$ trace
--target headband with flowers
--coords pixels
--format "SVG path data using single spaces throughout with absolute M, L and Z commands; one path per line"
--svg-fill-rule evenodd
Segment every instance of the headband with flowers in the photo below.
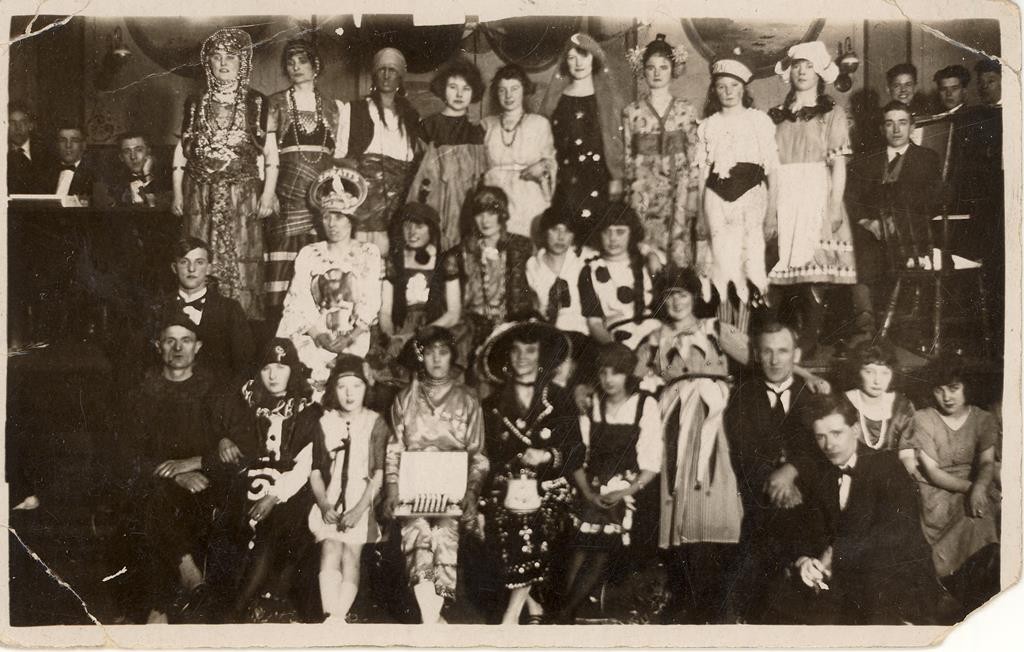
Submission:
M 626 57 L 635 76 L 642 79 L 644 72 L 644 59 L 655 54 L 662 54 L 668 57 L 672 62 L 672 77 L 679 77 L 682 73 L 688 58 L 688 50 L 684 45 L 671 46 L 667 43 L 665 35 L 659 33 L 653 41 L 643 48 L 638 45 L 627 50 Z M 650 49 L 655 50 L 648 55 Z

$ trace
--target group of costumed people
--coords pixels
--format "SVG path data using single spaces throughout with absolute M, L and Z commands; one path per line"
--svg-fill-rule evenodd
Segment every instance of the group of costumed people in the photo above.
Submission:
M 276 499 L 302 508 L 274 511 L 276 523 L 304 520 L 321 546 L 320 597 L 329 619 L 344 620 L 358 592 L 361 547 L 380 540 L 380 523 L 397 516 L 402 461 L 415 452 L 465 453 L 465 490 L 452 513 L 399 518 L 400 545 L 423 622 L 443 622 L 443 602 L 455 596 L 460 531 L 473 531 L 490 541 L 508 596 L 502 622 L 571 622 L 604 576 L 614 553 L 635 538 L 634 525 L 646 516 L 662 547 L 674 551 L 704 606 L 703 622 L 717 621 L 745 512 L 724 426 L 734 369 L 750 363 L 750 332 L 795 296 L 804 315 L 802 332 L 813 339 L 825 286 L 856 283 L 850 225 L 842 201 L 850 145 L 845 111 L 823 92 L 838 72 L 822 42 L 798 43 L 775 69 L 791 85 L 786 101 L 767 114 L 754 108 L 747 87 L 753 73 L 738 59 L 713 62 L 705 116 L 668 90 L 685 68 L 686 52 L 661 36 L 631 54 L 631 65 L 649 89 L 637 102 L 625 103 L 607 68 L 607 55 L 591 35 L 575 33 L 567 43 L 542 114 L 526 109 L 536 84 L 514 63 L 497 70 L 488 89 L 497 114 L 472 123 L 467 111 L 486 91 L 479 69 L 460 57 L 440 67 L 429 88 L 445 103 L 441 113 L 421 119 L 404 93 L 405 57 L 393 47 L 375 53 L 371 94 L 352 103 L 325 98 L 315 83 L 324 65 L 311 42 L 288 41 L 281 61 L 292 86 L 268 99 L 249 88 L 253 46 L 246 31 L 226 28 L 208 39 L 201 52 L 208 88 L 187 104 L 174 166 L 174 211 L 185 216 L 186 233 L 206 240 L 221 292 L 240 301 L 249 317 L 279 320 L 270 358 L 242 392 L 236 422 L 266 417 L 279 437 L 273 457 L 290 461 Z M 903 446 L 890 432 L 913 409 L 891 399 L 855 392 L 850 399 L 862 414 L 864 437 Z M 239 613 L 267 581 L 271 555 L 258 545 L 289 528 L 268 523 L 255 530 L 259 559 L 234 607 Z M 220 463 L 234 464 L 255 445 L 242 437 L 220 447 Z M 562 599 L 555 608 L 540 590 L 560 564 Z M 642 516 L 642 491 L 654 483 L 661 508 Z M 827 393 L 827 383 L 798 367 L 801 382 Z M 370 409 L 369 386 L 390 391 L 389 400 Z M 288 366 L 292 378 L 274 381 L 266 372 L 271 365 Z M 778 261 L 766 262 L 766 241 L 778 240 Z M 863 365 L 894 365 L 888 358 Z

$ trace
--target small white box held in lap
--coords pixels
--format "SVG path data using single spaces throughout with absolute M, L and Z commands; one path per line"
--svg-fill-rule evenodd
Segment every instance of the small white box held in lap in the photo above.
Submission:
M 406 452 L 401 455 L 399 471 L 399 505 L 394 514 L 399 517 L 461 516 L 460 503 L 465 493 L 467 484 L 468 458 L 465 451 L 438 452 L 434 451 Z

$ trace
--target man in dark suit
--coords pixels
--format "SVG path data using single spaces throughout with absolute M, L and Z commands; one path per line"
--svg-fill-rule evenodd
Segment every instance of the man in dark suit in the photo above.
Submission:
M 154 314 L 161 315 L 169 311 L 181 311 L 195 326 L 196 332 L 203 345 L 197 357 L 197 365 L 207 369 L 226 382 L 240 382 L 251 375 L 256 351 L 251 328 L 243 310 L 238 302 L 219 293 L 208 277 L 212 256 L 207 242 L 193 237 L 185 237 L 174 246 L 172 269 L 178 278 L 178 288 L 174 295 L 165 297 L 156 308 Z
M 33 116 L 27 106 L 17 102 L 11 102 L 8 106 L 8 139 L 7 172 L 8 194 L 37 194 L 42 192 L 42 152 L 35 147 L 32 138 L 34 123 Z
M 779 621 L 796 624 L 934 624 L 951 599 L 938 582 L 929 547 L 921 531 L 918 498 L 914 483 L 893 451 L 874 451 L 858 441 L 856 409 L 839 395 L 817 395 L 806 401 L 803 415 L 820 452 L 795 460 L 799 470 L 798 483 L 804 502 L 796 511 L 799 525 L 788 530 L 787 566 L 789 571 L 772 600 L 772 610 Z
M 170 171 L 158 161 L 151 148 L 148 138 L 140 132 L 130 131 L 117 136 L 120 165 L 109 183 L 109 199 L 114 206 L 131 207 L 154 207 L 164 209 L 170 208 L 172 191 Z
M 725 428 L 744 510 L 739 553 L 742 560 L 731 582 L 729 618 L 751 623 L 763 622 L 770 583 L 768 579 L 779 575 L 782 570 L 781 533 L 790 526 L 792 509 L 802 501 L 794 481 L 797 472 L 792 460 L 814 452 L 813 440 L 800 417 L 805 402 L 812 391 L 793 373 L 801 354 L 794 331 L 780 323 L 765 324 L 756 341 L 756 349 L 762 375 L 740 384 L 731 395 L 725 414 Z
M 83 159 L 87 148 L 83 130 L 77 124 L 65 123 L 58 127 L 57 134 L 56 149 L 58 158 L 55 164 L 51 165 L 43 177 L 43 194 L 74 195 L 87 198 L 91 201 L 94 195 L 97 176 L 89 162 Z
M 931 257 L 932 242 L 931 221 L 939 209 L 941 182 L 940 158 L 933 150 L 913 144 L 910 139 L 914 126 L 914 118 L 908 106 L 894 100 L 883 108 L 883 132 L 886 142 L 885 149 L 855 159 L 850 165 L 847 204 L 854 222 L 854 249 L 857 262 L 858 283 L 853 292 L 857 324 L 863 322 L 873 330 L 874 314 L 873 300 L 882 295 L 876 288 L 887 281 L 888 275 L 887 254 L 883 240 L 882 218 L 892 216 L 888 224 L 899 231 L 899 239 L 890 230 L 891 247 L 904 246 L 892 250 L 893 255 L 904 260 L 921 256 Z

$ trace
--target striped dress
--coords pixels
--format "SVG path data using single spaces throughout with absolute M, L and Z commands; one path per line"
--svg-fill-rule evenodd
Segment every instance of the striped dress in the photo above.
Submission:
M 280 213 L 266 220 L 264 236 L 264 303 L 267 308 L 281 307 L 293 272 L 295 258 L 302 247 L 322 239 L 317 232 L 316 219 L 308 203 L 307 193 L 311 185 L 322 171 L 331 166 L 334 147 L 334 134 L 337 128 L 338 112 L 335 102 L 322 101 L 322 120 L 318 120 L 315 111 L 297 111 L 301 125 L 294 125 L 289 107 L 288 90 L 271 96 L 268 129 L 277 139 L 280 157 L 280 165 L 276 191 L 280 206 Z

